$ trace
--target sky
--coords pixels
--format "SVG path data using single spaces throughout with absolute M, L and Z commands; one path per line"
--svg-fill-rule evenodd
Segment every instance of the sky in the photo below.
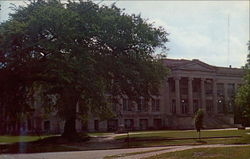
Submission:
M 211 65 L 227 67 L 230 65 L 233 67 L 240 67 L 244 65 L 246 61 L 247 52 L 247 43 L 250 38 L 250 21 L 250 6 L 249 1 L 194 1 L 159 1 L 128 1 L 122 0 L 110 1 L 102 1 L 100 5 L 110 5 L 115 2 L 119 8 L 124 8 L 126 13 L 131 14 L 141 14 L 142 18 L 147 19 L 149 23 L 154 23 L 155 27 L 162 26 L 169 34 L 168 38 L 169 42 L 165 44 L 169 50 L 167 53 L 167 58 L 182 59 L 198 59 Z M 1 7 L 0 16 L 0 22 L 4 21 L 8 19 L 8 13 L 12 11 L 9 9 L 10 3 L 21 5 L 26 4 L 22 1 L 6 0 L 0 0 Z M 96 3 L 101 2 L 96 0 Z

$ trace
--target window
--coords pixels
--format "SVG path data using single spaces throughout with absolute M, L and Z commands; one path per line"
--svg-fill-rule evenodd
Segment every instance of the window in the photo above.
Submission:
M 152 99 L 152 111 L 160 111 L 160 100 L 158 99 Z
M 172 100 L 171 112 L 174 114 L 176 113 L 176 101 L 174 100 Z
M 141 98 L 138 99 L 138 103 L 137 107 L 138 111 L 140 111 L 141 112 L 145 106 L 145 99 Z
M 232 113 L 234 112 L 234 109 L 235 105 L 234 100 L 230 100 L 229 99 L 228 104 L 227 112 Z
M 128 99 L 123 98 L 123 110 L 126 111 L 132 111 L 132 101 Z
M 188 105 L 187 100 L 182 99 L 181 102 L 181 108 L 182 114 L 187 114 L 189 110 L 188 109 Z
M 175 92 L 175 81 L 173 79 L 169 79 L 169 89 L 171 92 Z
M 194 113 L 197 112 L 198 108 L 199 108 L 198 104 L 198 100 L 193 100 L 193 109 Z
M 211 100 L 206 100 L 206 111 L 208 112 L 212 112 L 213 106 L 213 101 Z
M 148 100 L 144 98 L 140 98 L 139 100 L 138 98 L 138 104 L 137 108 L 139 112 L 147 112 L 148 110 L 148 101 L 147 103 Z
M 45 131 L 49 131 L 50 129 L 50 121 L 44 121 L 44 129 Z
M 210 95 L 210 97 L 213 93 L 213 85 L 212 80 L 206 80 L 205 83 L 205 91 L 206 95 Z
M 159 129 L 162 128 L 162 120 L 160 119 L 154 119 L 153 122 L 154 123 L 154 127 L 155 129 Z
M 160 111 L 160 100 L 158 98 L 156 101 L 156 111 Z
M 141 130 L 145 130 L 148 129 L 148 119 L 140 119 L 139 121 L 139 125 Z
M 116 112 L 117 108 L 116 109 L 116 105 L 113 98 L 110 96 L 108 98 L 108 102 L 110 105 L 112 109 L 112 111 Z
M 142 111 L 147 112 L 148 110 L 148 103 L 145 102 L 145 103 L 142 108 L 143 108 Z
M 186 78 L 182 78 L 180 81 L 180 94 L 183 95 L 187 95 L 188 93 L 188 80 Z
M 132 119 L 125 119 L 124 123 L 125 121 L 125 128 L 128 129 L 133 129 L 134 125 L 134 120 Z
M 124 111 L 128 111 L 128 99 L 123 98 L 123 109 Z
M 234 97 L 235 93 L 235 86 L 232 82 L 232 84 L 228 84 L 227 88 L 228 96 L 229 97 L 231 98 Z
M 225 102 L 224 97 L 219 97 L 217 102 L 219 103 L 217 103 L 218 111 L 219 113 L 223 113 L 225 109 Z
M 194 80 L 192 87 L 193 87 L 193 91 L 194 93 L 198 93 L 200 90 L 200 84 L 201 83 L 197 82 L 197 80 Z
M 224 96 L 224 84 L 222 83 L 217 83 L 217 95 L 220 96 Z
M 98 120 L 94 120 L 94 127 L 95 131 L 98 131 L 99 129 L 99 121 Z
M 107 121 L 107 127 L 108 131 L 114 131 L 118 130 L 118 120 L 116 119 L 111 119 Z

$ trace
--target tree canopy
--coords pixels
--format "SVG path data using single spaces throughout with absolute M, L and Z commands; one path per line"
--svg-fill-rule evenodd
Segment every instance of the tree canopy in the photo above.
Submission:
M 139 15 L 129 15 L 114 5 L 110 6 L 100 6 L 90 1 L 79 1 L 81 2 L 69 1 L 65 5 L 58 0 L 39 0 L 31 1 L 27 6 L 17 8 L 15 13 L 10 15 L 10 19 L 5 22 L 0 24 L 0 96 L 0 104 L 5 110 L 8 115 L 17 118 L 20 114 L 31 111 L 33 107 L 34 94 L 38 89 L 42 87 L 41 95 L 46 110 L 57 110 L 59 115 L 66 121 L 64 131 L 65 136 L 75 134 L 75 119 L 80 115 L 85 115 L 89 112 L 93 112 L 99 115 L 107 114 L 109 103 L 106 96 L 112 96 L 113 102 L 117 102 L 117 98 L 126 95 L 133 100 L 136 101 L 140 96 L 149 97 L 158 93 L 158 88 L 166 76 L 168 71 L 163 65 L 160 59 L 154 57 L 154 53 L 156 48 L 166 49 L 165 44 L 168 40 L 167 37 L 168 33 L 162 28 L 149 23 Z M 76 105 L 79 104 L 79 112 L 76 114 Z

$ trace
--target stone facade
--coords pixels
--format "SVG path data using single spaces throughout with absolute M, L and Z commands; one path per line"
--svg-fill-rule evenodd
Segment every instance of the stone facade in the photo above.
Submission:
M 227 67 L 220 67 L 212 66 L 198 60 L 170 59 L 163 60 L 164 65 L 170 69 L 170 73 L 160 89 L 160 96 L 154 96 L 150 99 L 140 98 L 138 104 L 137 104 L 124 96 L 117 105 L 114 105 L 113 110 L 117 115 L 117 118 L 111 119 L 107 121 L 101 121 L 92 114 L 88 122 L 83 124 L 79 121 L 77 121 L 76 126 L 78 131 L 88 130 L 89 131 L 116 131 L 121 127 L 130 130 L 163 129 L 187 129 L 194 128 L 193 118 L 196 111 L 200 108 L 205 112 L 205 127 L 210 128 L 232 127 L 234 123 L 234 118 L 233 113 L 235 105 L 234 104 L 234 96 L 236 91 L 243 81 L 243 77 L 244 73 L 243 69 Z M 50 133 L 59 133 L 63 131 L 64 122 L 59 119 L 56 115 L 56 112 L 44 117 L 42 109 L 39 109 L 40 98 L 37 94 L 37 100 L 35 104 L 37 108 L 33 115 L 26 120 L 28 121 L 21 124 L 22 130 L 27 130 L 32 132 L 39 131 Z M 20 130 L 20 125 L 16 124 L 9 124 L 0 126 L 8 132 L 15 129 Z
M 166 67 L 170 68 L 170 73 L 160 89 L 160 96 L 154 97 L 148 100 L 148 105 L 144 103 L 147 101 L 142 98 L 138 104 L 136 104 L 125 98 L 121 99 L 120 103 L 117 107 L 118 118 L 107 121 L 100 121 L 96 118 L 89 120 L 88 127 L 88 131 L 108 131 L 117 130 L 119 126 L 123 126 L 127 129 L 133 130 L 156 129 L 187 129 L 194 128 L 193 118 L 196 111 L 200 108 L 205 112 L 205 121 L 204 126 L 208 128 L 213 128 L 230 127 L 234 126 L 234 118 L 233 113 L 235 105 L 234 104 L 234 96 L 237 90 L 242 83 L 244 73 L 243 69 L 227 67 L 220 67 L 212 66 L 198 60 L 187 60 L 165 59 L 163 62 Z

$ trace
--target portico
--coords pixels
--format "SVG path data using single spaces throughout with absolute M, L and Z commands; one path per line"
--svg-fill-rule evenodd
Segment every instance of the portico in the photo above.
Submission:
M 228 94 L 228 92 L 234 93 L 238 86 L 242 81 L 243 72 L 241 69 L 225 68 L 212 66 L 204 63 L 198 60 L 191 60 L 193 61 L 185 60 L 177 60 L 169 59 L 164 62 L 171 69 L 171 73 L 168 78 L 166 82 L 168 87 L 164 88 L 170 93 L 165 95 L 172 105 L 175 105 L 175 112 L 172 108 L 172 114 L 180 115 L 183 114 L 192 115 L 197 110 L 196 106 L 198 102 L 198 107 L 203 109 L 206 112 L 211 112 L 215 114 L 219 113 L 218 103 L 220 103 L 222 99 L 227 103 L 231 98 Z M 187 104 L 188 110 L 183 111 L 182 107 L 185 107 L 185 104 Z M 220 89 L 218 90 L 216 89 L 219 84 Z
M 217 84 L 215 79 L 207 78 L 187 77 L 182 76 L 184 77 L 178 76 L 180 77 L 173 77 L 174 82 L 175 86 L 174 92 L 175 96 L 172 96 L 169 94 L 165 96 L 171 96 L 166 98 L 170 99 L 175 100 L 176 104 L 176 113 L 173 113 L 178 115 L 185 114 L 193 115 L 197 108 L 196 109 L 194 105 L 198 103 L 193 101 L 198 100 L 199 108 L 202 108 L 205 112 L 208 111 L 212 111 L 213 113 L 217 113 L 217 91 L 216 86 Z M 207 109 L 207 100 L 212 100 L 212 110 Z M 187 85 L 187 89 L 180 84 L 181 81 L 185 81 L 182 83 L 188 83 Z M 187 104 L 188 109 L 186 111 L 181 108 L 181 106 Z M 206 84 L 212 86 L 212 87 L 211 91 L 210 89 L 205 87 Z M 170 91 L 168 86 L 166 89 L 168 89 L 167 92 L 171 92 L 171 89 Z M 224 91 L 224 96 L 226 96 L 226 91 Z M 171 81 L 171 78 L 167 79 Z M 169 83 L 167 80 L 167 84 L 169 85 Z M 227 84 L 226 82 L 225 85 Z
M 200 108 L 204 111 L 206 116 L 209 118 L 223 117 L 227 116 L 233 122 L 233 106 L 234 108 L 233 98 L 239 85 L 243 82 L 242 79 L 244 73 L 242 69 L 221 67 L 212 66 L 198 60 L 183 60 L 167 59 L 163 62 L 169 69 L 170 67 L 171 72 L 166 81 L 165 87 L 161 88 L 169 93 L 162 92 L 161 94 L 166 101 L 167 113 L 169 117 L 168 122 L 171 127 L 184 128 L 189 122 L 189 127 L 193 120 L 192 118 L 197 110 Z

